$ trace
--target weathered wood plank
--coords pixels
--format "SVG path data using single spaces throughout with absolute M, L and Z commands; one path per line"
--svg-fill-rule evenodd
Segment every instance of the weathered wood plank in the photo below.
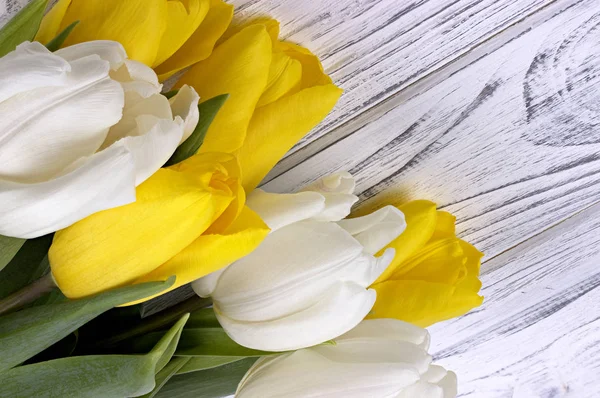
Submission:
M 432 326 L 432 352 L 438 362 L 458 372 L 461 396 L 494 398 L 563 397 L 600 397 L 600 306 L 600 203 L 556 226 L 489 261 L 482 277 L 485 300 L 483 306 L 460 318 Z
M 237 6 L 236 18 L 243 19 L 266 15 L 274 17 L 281 21 L 282 36 L 288 40 L 307 46 L 321 57 L 326 70 L 345 91 L 337 107 L 322 124 L 312 131 L 293 151 L 349 120 L 415 81 L 466 52 L 508 26 L 552 2 L 553 0 L 415 0 L 409 1 L 387 0 L 357 0 L 349 1 L 327 0 L 297 1 L 281 0 L 231 0 Z
M 547 21 L 530 30 L 524 25 L 520 36 L 480 59 L 465 65 L 460 71 L 441 71 L 420 82 L 417 87 L 364 114 L 361 128 L 265 185 L 269 191 L 290 191 L 325 174 L 342 169 L 349 170 L 358 177 L 363 209 L 368 209 L 385 200 L 393 202 L 428 197 L 458 216 L 460 234 L 492 256 L 509 248 L 600 199 L 600 47 L 597 36 L 600 19 L 600 2 L 591 0 L 556 3 L 544 10 L 544 15 L 534 17 Z M 485 54 L 487 49 L 483 45 L 476 53 Z M 434 81 L 427 90 L 427 80 Z

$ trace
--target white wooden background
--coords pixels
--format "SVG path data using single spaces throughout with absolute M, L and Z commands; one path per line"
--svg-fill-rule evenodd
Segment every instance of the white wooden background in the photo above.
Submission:
M 339 104 L 325 122 L 300 142 L 266 179 L 264 189 L 285 193 L 328 173 L 342 169 L 351 171 L 358 179 L 362 211 L 383 202 L 427 198 L 457 215 L 460 235 L 487 253 L 482 269 L 484 305 L 464 317 L 432 326 L 433 352 L 440 363 L 458 372 L 460 396 L 479 397 L 600 397 L 600 153 L 600 0 L 234 0 L 238 19 L 269 15 L 281 20 L 283 37 L 309 47 L 321 57 L 329 74 L 346 91 Z M 15 10 L 27 0 L 0 0 L 0 25 L 4 8 Z

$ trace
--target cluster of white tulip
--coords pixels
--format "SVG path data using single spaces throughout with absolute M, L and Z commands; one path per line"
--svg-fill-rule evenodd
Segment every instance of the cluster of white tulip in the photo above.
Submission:
M 124 48 L 115 41 L 94 41 L 71 46 L 52 53 L 39 43 L 25 42 L 0 60 L 0 112 L 3 116 L 0 122 L 0 235 L 27 238 L 37 237 L 68 226 L 93 213 L 135 201 L 135 188 L 165 164 L 177 148 L 193 131 L 198 121 L 198 96 L 192 88 L 185 86 L 170 100 L 160 94 L 162 87 L 154 71 L 143 64 L 128 59 Z
M 272 232 L 254 252 L 223 269 L 194 282 L 193 287 L 198 295 L 212 297 L 217 318 L 230 337 L 241 345 L 267 351 L 294 351 L 274 356 L 263 357 L 251 368 L 239 385 L 236 397 L 303 397 L 310 396 L 331 397 L 431 397 L 450 398 L 456 396 L 456 376 L 438 366 L 430 366 L 431 358 L 427 353 L 429 336 L 426 330 L 395 319 L 363 320 L 375 303 L 375 291 L 368 288 L 387 267 L 394 257 L 394 249 L 387 249 L 378 257 L 374 256 L 404 231 L 406 225 L 403 213 L 393 206 L 388 206 L 363 217 L 345 219 L 357 198 L 353 193 L 356 182 L 349 173 L 341 173 L 324 178 L 294 194 L 275 194 L 256 190 L 248 196 L 248 205 L 265 220 Z

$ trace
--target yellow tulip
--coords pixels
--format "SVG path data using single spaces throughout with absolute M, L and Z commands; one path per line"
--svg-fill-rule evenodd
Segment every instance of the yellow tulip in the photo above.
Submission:
M 405 231 L 385 248 L 394 248 L 396 252 L 395 258 L 386 270 L 371 286 L 377 293 L 376 302 L 368 318 L 394 318 L 425 327 L 440 321 L 459 316 L 480 305 L 484 299 L 478 293 L 482 285 L 478 278 L 482 253 L 466 242 L 456 237 L 455 230 L 455 217 L 445 211 L 437 211 L 435 203 L 419 199 L 398 207 L 405 214 L 407 226 Z
M 208 58 L 196 64 L 181 78 L 176 87 L 186 84 L 193 86 L 202 98 L 210 98 L 222 94 L 229 94 L 230 96 L 209 127 L 201 152 L 217 151 L 236 154 L 240 161 L 243 179 L 243 186 L 248 192 L 254 189 L 286 152 L 324 118 L 334 106 L 341 94 L 341 89 L 335 86 L 325 73 L 318 58 L 305 48 L 289 43 L 278 41 L 279 26 L 277 21 L 264 19 L 239 26 L 232 26 L 221 38 L 213 52 Z
M 239 165 L 234 155 L 218 153 L 202 153 L 168 168 L 161 169 L 138 187 L 136 202 L 94 214 L 56 233 L 49 254 L 52 274 L 61 291 L 69 298 L 79 298 L 120 286 L 148 281 L 164 280 L 173 274 L 177 278 L 172 289 L 197 279 L 223 267 L 254 250 L 266 236 L 269 230 L 259 217 L 245 206 L 245 195 L 241 185 Z
M 112 40 L 120 42 L 125 48 L 130 59 L 136 60 L 154 68 L 162 80 L 179 71 L 209 56 L 216 42 L 226 30 L 232 18 L 234 7 L 219 0 L 59 0 L 44 18 L 35 40 L 44 43 L 50 41 L 60 32 L 75 21 L 80 21 L 64 43 L 65 46 L 93 40 Z

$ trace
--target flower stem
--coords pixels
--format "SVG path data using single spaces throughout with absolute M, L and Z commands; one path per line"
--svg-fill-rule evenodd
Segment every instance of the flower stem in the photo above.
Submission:
M 51 273 L 49 273 L 29 285 L 1 300 L 0 301 L 0 315 L 13 311 L 33 302 L 56 287 L 53 279 Z

